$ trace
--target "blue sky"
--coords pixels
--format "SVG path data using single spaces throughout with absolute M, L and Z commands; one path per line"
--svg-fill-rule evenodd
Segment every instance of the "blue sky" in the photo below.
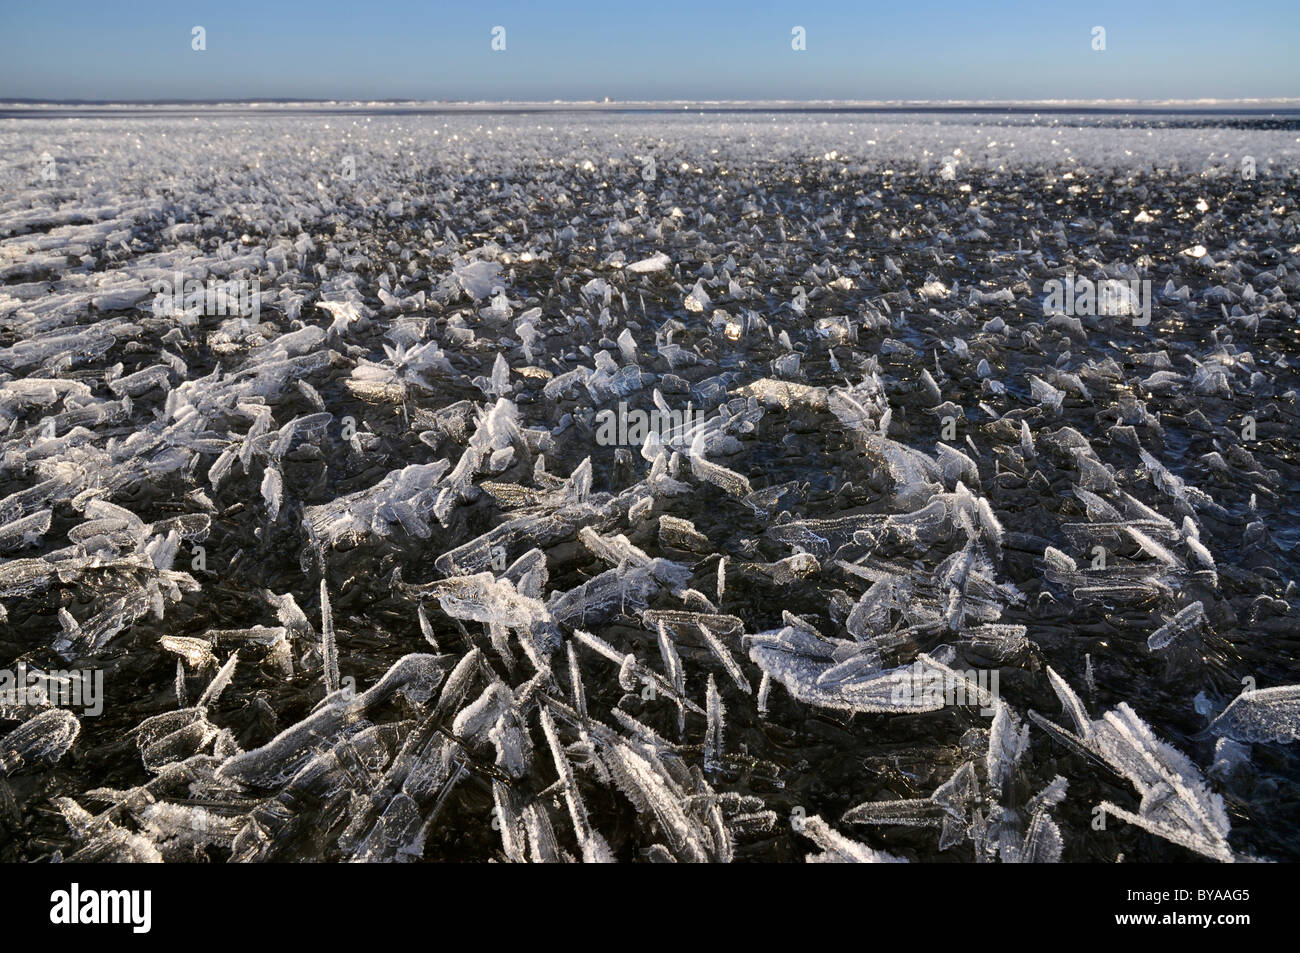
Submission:
M 124 100 L 278 98 L 513 100 L 670 99 L 971 99 L 1300 97 L 1300 0 L 1264 0 L 1241 6 L 1219 2 L 913 2 L 704 2 L 625 0 L 538 2 L 407 3 L 402 0 L 221 3 L 0 0 L 0 97 Z M 206 51 L 191 50 L 191 30 L 198 24 L 206 30 Z M 506 51 L 491 51 L 491 29 L 506 27 Z M 791 50 L 791 29 L 805 27 L 807 50 Z M 1106 51 L 1091 49 L 1092 27 L 1106 28 Z

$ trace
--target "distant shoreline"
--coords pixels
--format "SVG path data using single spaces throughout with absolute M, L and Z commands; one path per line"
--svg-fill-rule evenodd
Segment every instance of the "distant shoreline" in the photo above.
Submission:
M 350 101 L 330 100 L 171 100 L 123 102 L 108 101 L 9 99 L 0 101 L 0 119 L 74 117 L 99 118 L 201 114 L 208 115 L 263 113 L 271 115 L 366 115 L 537 114 L 579 112 L 618 114 L 769 114 L 773 113 L 880 114 L 956 114 L 1052 115 L 1283 116 L 1300 116 L 1300 99 L 1173 100 L 921 101 L 770 101 L 472 102 L 389 100 Z

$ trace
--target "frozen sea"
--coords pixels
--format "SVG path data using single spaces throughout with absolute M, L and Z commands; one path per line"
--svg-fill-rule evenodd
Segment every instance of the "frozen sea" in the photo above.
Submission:
M 1300 107 L 1295 103 L 1107 104 L 55 104 L 0 104 L 0 860 L 336 860 L 1041 862 L 1296 860 L 1300 855 L 1297 373 L 1300 350 Z

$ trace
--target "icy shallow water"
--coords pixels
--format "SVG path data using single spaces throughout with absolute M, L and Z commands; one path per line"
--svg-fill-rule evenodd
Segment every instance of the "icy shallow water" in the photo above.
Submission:
M 0 857 L 7 859 L 527 859 L 1288 860 L 1300 856 L 1296 567 L 1297 158 L 1300 124 L 1290 118 L 967 115 L 256 115 L 0 120 L 0 424 L 0 670 L 102 674 L 102 709 L 0 694 Z M 1149 314 L 1050 302 L 1049 282 L 1147 281 Z M 185 281 L 252 292 L 237 302 L 184 299 Z M 654 410 L 683 424 L 627 433 Z

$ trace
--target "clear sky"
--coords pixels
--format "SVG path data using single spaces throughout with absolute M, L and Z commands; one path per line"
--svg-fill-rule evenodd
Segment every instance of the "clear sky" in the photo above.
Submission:
M 0 97 L 111 100 L 275 98 L 484 100 L 711 99 L 979 99 L 1300 97 L 1300 0 L 1129 2 L 938 2 L 934 0 L 769 2 L 765 0 L 561 0 L 554 2 L 339 0 L 198 3 L 102 0 L 0 0 Z M 505 26 L 505 51 L 492 51 L 492 29 Z M 191 49 L 194 26 L 206 30 L 206 51 Z M 806 31 L 806 51 L 790 48 L 795 25 Z M 1106 50 L 1091 49 L 1094 26 L 1105 27 Z

